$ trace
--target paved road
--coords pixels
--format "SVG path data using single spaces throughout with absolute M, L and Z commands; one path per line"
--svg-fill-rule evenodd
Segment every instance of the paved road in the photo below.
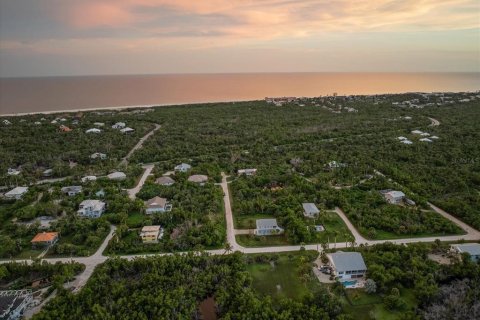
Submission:
M 136 194 L 140 191 L 149 175 L 150 175 L 154 167 L 154 165 L 152 164 L 147 164 L 149 165 L 144 165 L 143 167 L 145 170 L 137 185 L 133 188 L 131 189 L 127 189 L 128 194 L 130 199 L 134 200 L 136 198 Z
M 150 136 L 154 134 L 155 131 L 161 128 L 161 125 L 157 124 L 155 124 L 155 128 L 153 129 L 140 139 L 138 143 L 134 146 L 122 160 L 120 163 L 121 166 L 126 165 L 128 164 L 128 160 L 135 151 L 140 148 L 143 144 Z

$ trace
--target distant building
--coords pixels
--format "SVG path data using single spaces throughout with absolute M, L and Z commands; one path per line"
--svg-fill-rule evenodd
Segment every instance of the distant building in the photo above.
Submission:
M 80 209 L 76 212 L 81 216 L 91 218 L 97 218 L 101 216 L 105 211 L 106 205 L 105 203 L 99 200 L 85 200 L 80 203 L 79 208 Z
M 347 164 L 343 163 L 340 163 L 336 161 L 330 161 L 327 165 L 330 170 L 342 167 L 347 167 Z
M 480 261 L 480 244 L 476 243 L 467 243 L 465 244 L 456 244 L 451 246 L 452 250 L 457 253 L 461 254 L 463 253 L 467 253 L 470 255 L 470 259 L 475 262 L 476 262 Z
M 133 128 L 127 127 L 122 129 L 119 131 L 126 134 L 130 133 L 133 133 L 135 130 Z
M 74 196 L 82 192 L 82 186 L 66 186 L 68 187 L 63 187 L 61 188 L 61 192 L 68 195 L 69 196 Z
M 341 281 L 351 279 L 355 279 L 362 278 L 366 275 L 367 268 L 361 254 L 357 252 L 335 252 L 337 253 L 327 254 L 328 259 L 333 271 L 333 275 Z
M 391 204 L 398 204 L 402 202 L 405 197 L 405 195 L 402 191 L 398 191 L 393 190 L 383 193 L 383 195 L 386 201 Z
M 304 214 L 306 217 L 313 218 L 317 217 L 320 212 L 319 210 L 314 203 L 303 203 L 302 205 L 304 210 Z
M 96 128 L 92 128 L 85 131 L 87 133 L 100 133 L 103 131 L 100 129 Z
M 10 175 L 18 175 L 22 172 L 19 170 L 14 168 L 10 168 L 7 170 L 7 174 Z
M 62 125 L 59 127 L 60 131 L 64 132 L 68 132 L 72 131 L 72 129 L 64 125 Z
M 107 155 L 103 153 L 96 152 L 91 155 L 90 156 L 91 159 L 96 159 L 98 158 L 102 160 L 107 159 Z
M 127 179 L 126 178 L 126 174 L 122 172 L 114 172 L 112 173 L 107 175 L 107 177 L 111 180 L 115 180 L 119 181 Z
M 170 177 L 166 176 L 162 176 L 155 180 L 155 183 L 160 185 L 169 186 L 174 184 L 176 182 Z
M 258 169 L 253 168 L 251 169 L 239 169 L 238 171 L 238 175 L 242 175 L 251 176 L 256 174 L 257 170 Z
M 204 175 L 193 175 L 189 177 L 188 180 L 190 182 L 199 183 L 197 184 L 204 185 L 208 180 L 208 176 Z
M 43 177 L 49 177 L 53 175 L 53 171 L 52 169 L 48 169 L 44 171 L 43 172 Z
M 401 136 L 396 139 L 400 140 L 408 140 L 406 139 L 408 138 Z
M 28 191 L 28 187 L 17 187 L 4 194 L 4 197 L 8 199 L 14 199 L 18 200 L 22 198 Z
M 11 125 L 12 123 L 8 120 L 5 119 L 2 121 L 4 125 Z
M 100 122 L 96 122 L 95 121 L 94 126 L 101 127 L 105 126 L 104 125 L 104 123 Z
M 140 233 L 140 237 L 141 237 L 143 243 L 155 243 L 159 241 L 157 240 L 163 238 L 164 230 L 158 225 L 153 225 L 151 226 L 144 226 L 141 231 Z
M 191 169 L 191 165 L 184 163 L 181 164 L 176 166 L 175 166 L 174 170 L 180 172 L 186 172 Z
M 97 177 L 95 176 L 86 176 L 82 178 L 81 179 L 82 183 L 84 183 L 90 181 L 96 181 Z
M 414 130 L 410 132 L 413 134 L 421 135 L 423 132 L 419 130 Z
M 434 141 L 428 138 L 422 138 L 420 139 L 419 140 L 419 141 L 426 142 L 430 143 Z
M 254 230 L 254 234 L 260 236 L 275 235 L 283 233 L 284 229 L 278 226 L 277 220 L 275 219 L 257 219 L 256 222 L 256 229 Z
M 171 211 L 172 207 L 172 205 L 168 203 L 167 199 L 163 198 L 157 196 L 145 202 L 146 210 L 145 209 L 146 214 L 149 214 L 163 212 Z
M 440 138 L 437 136 L 431 136 L 430 139 L 435 139 L 436 140 Z
M 34 248 L 36 248 L 44 246 L 50 246 L 54 244 L 58 241 L 59 237 L 59 236 L 58 232 L 41 232 L 43 233 L 38 233 L 31 241 L 33 249 Z
M 32 290 L 4 290 L 0 291 L 0 319 L 5 320 L 18 320 L 22 318 L 24 312 L 29 306 L 33 299 Z
M 407 139 L 399 141 L 404 144 L 410 145 L 414 143 L 413 142 Z
M 122 122 L 118 122 L 113 125 L 112 126 L 113 129 L 122 129 L 126 127 L 126 123 Z

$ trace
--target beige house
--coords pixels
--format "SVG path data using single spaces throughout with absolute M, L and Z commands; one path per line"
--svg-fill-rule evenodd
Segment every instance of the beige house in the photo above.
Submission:
M 140 233 L 140 237 L 141 237 L 143 243 L 155 243 L 159 241 L 157 240 L 163 238 L 164 230 L 158 225 L 154 225 L 152 226 L 144 226 L 141 231 Z

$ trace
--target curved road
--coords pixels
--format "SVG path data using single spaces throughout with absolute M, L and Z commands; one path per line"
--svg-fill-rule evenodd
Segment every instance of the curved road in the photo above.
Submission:
M 433 118 L 429 117 L 427 118 L 430 119 L 431 123 L 430 126 L 439 126 L 440 124 L 441 123 L 437 120 Z
M 141 147 L 142 147 L 143 143 L 152 135 L 153 135 L 155 131 L 161 128 L 161 125 L 157 124 L 155 124 L 155 128 L 153 129 L 140 139 L 138 143 L 129 151 L 127 155 L 123 158 L 122 159 L 120 163 L 121 166 L 126 165 L 128 164 L 128 160 L 135 151 Z

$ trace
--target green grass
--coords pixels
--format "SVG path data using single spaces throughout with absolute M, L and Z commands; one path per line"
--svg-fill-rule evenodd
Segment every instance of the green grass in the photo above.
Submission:
M 43 252 L 45 248 L 39 249 L 34 249 L 28 248 L 30 249 L 25 249 L 21 251 L 18 255 L 15 256 L 16 259 L 26 259 L 35 258 Z
M 234 227 L 237 229 L 255 229 L 256 227 L 256 220 L 259 219 L 272 218 L 276 218 L 270 215 L 260 214 L 256 214 L 252 215 L 234 215 Z
M 253 278 L 252 285 L 255 290 L 261 294 L 272 296 L 274 299 L 286 297 L 297 300 L 301 300 L 305 295 L 319 287 L 320 285 L 317 279 L 313 275 L 306 283 L 301 281 L 301 277 L 297 269 L 299 257 L 303 254 L 299 251 L 299 252 L 287 254 L 281 254 L 278 260 L 273 266 L 269 263 L 254 263 L 247 265 L 247 270 Z
M 304 218 L 310 221 L 309 225 L 313 226 L 316 224 L 320 224 L 325 227 L 325 231 L 316 233 L 315 243 L 327 240 L 331 243 L 335 242 L 346 242 L 348 237 L 352 235 L 348 228 L 340 217 L 336 213 L 332 212 L 327 212 L 320 217 L 315 219 Z M 336 240 L 334 236 L 334 232 L 337 232 Z
M 130 228 L 135 228 L 141 226 L 145 218 L 145 215 L 142 213 L 137 212 L 139 213 L 134 213 L 129 215 L 126 221 L 127 226 Z
M 264 236 L 244 235 L 236 235 L 236 239 L 239 244 L 246 247 L 256 247 L 275 246 L 290 245 L 285 235 Z
M 466 234 L 462 229 L 458 228 L 459 232 L 453 233 L 429 233 L 409 234 L 405 234 L 399 235 L 391 232 L 379 230 L 376 231 L 376 235 L 374 239 L 375 240 L 383 240 L 400 239 L 413 238 L 434 237 L 438 237 L 454 235 L 459 235 Z M 366 233 L 361 233 L 368 239 L 373 239 L 370 237 L 366 237 Z

